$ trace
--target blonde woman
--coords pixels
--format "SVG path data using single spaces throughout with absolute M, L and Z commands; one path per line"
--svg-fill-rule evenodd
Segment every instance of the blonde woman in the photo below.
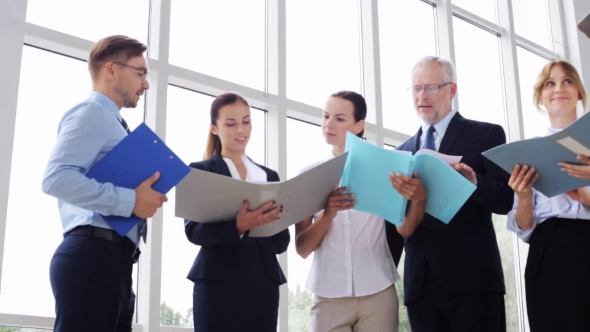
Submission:
M 508 217 L 508 228 L 513 231 L 525 242 L 530 244 L 525 275 L 527 308 L 531 332 L 548 331 L 590 331 L 590 194 L 588 186 L 549 198 L 531 188 L 539 176 L 543 176 L 527 165 L 516 165 L 508 183 L 515 192 L 514 206 Z M 548 63 L 542 70 L 534 89 L 534 102 L 539 110 L 541 105 L 546 109 L 551 126 L 548 130 L 548 135 L 561 131 L 577 119 L 576 106 L 581 101 L 586 110 L 588 102 L 585 89 L 575 68 L 566 61 L 556 60 Z M 584 172 L 579 172 L 579 177 L 586 176 Z M 564 169 L 572 169 L 565 164 Z

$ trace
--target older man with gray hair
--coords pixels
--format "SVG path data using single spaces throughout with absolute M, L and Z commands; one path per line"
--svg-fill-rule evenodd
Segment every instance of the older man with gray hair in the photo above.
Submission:
M 420 60 L 413 68 L 411 90 L 417 114 L 423 122 L 416 135 L 397 148 L 414 153 L 421 149 L 431 149 L 445 154 L 462 156 L 461 163 L 452 166 L 478 188 L 448 225 L 427 214 L 421 221 L 411 225 L 410 231 L 400 235 L 406 237 L 406 253 L 404 275 L 405 302 L 413 332 L 446 331 L 506 331 L 504 299 L 505 288 L 500 255 L 492 222 L 492 213 L 505 214 L 512 208 L 513 194 L 507 183 L 510 175 L 480 155 L 484 151 L 505 143 L 506 139 L 503 128 L 498 125 L 465 119 L 451 105 L 457 91 L 455 68 L 452 62 L 438 57 L 429 56 Z M 392 181 L 394 186 L 401 187 L 404 183 Z

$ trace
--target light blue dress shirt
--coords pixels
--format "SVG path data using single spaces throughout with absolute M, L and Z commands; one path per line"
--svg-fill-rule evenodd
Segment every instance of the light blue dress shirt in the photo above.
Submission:
M 453 110 L 443 118 L 433 125 L 436 131 L 433 134 L 435 142 L 436 151 L 438 151 L 440 147 L 443 138 L 450 123 L 450 122 L 457 112 L 456 110 Z M 420 147 L 423 147 L 428 129 L 431 125 L 424 123 L 422 125 L 422 133 L 420 137 Z
M 121 123 L 120 110 L 114 102 L 104 94 L 94 91 L 89 95 L 88 99 L 67 111 L 59 123 L 57 139 L 45 170 L 42 187 L 43 191 L 47 194 L 57 198 L 64 234 L 78 226 L 89 225 L 108 229 L 112 229 L 101 215 L 111 215 L 127 217 L 132 214 L 135 203 L 135 190 L 115 186 L 110 183 L 100 183 L 85 176 L 88 171 L 127 135 Z M 139 232 L 137 224 L 127 235 L 134 243 L 138 244 Z
M 549 199 L 541 193 L 533 189 L 533 213 L 534 221 L 532 227 L 527 230 L 522 230 L 516 223 L 515 218 L 518 201 L 518 198 L 515 193 L 513 209 L 507 214 L 507 228 L 517 234 L 524 242 L 528 243 L 536 227 L 547 219 L 554 217 L 570 219 L 581 219 L 590 220 L 590 207 L 572 199 L 565 194 L 557 195 Z M 561 131 L 557 129 L 550 128 L 548 134 L 552 134 Z M 590 186 L 585 188 L 590 191 Z

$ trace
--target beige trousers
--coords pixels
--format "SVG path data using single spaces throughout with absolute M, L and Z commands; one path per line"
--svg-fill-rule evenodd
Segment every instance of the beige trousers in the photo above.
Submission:
M 361 297 L 329 298 L 323 298 L 314 294 L 311 312 L 309 332 L 398 332 L 399 319 L 398 314 L 399 304 L 395 285 L 392 285 L 379 293 Z

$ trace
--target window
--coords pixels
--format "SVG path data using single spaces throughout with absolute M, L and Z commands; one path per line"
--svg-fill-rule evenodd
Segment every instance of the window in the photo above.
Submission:
M 26 328 L 16 327 L 0 326 L 0 332 L 52 332 L 53 330 L 40 329 L 36 329 Z
M 497 37 L 454 16 L 453 21 L 454 26 L 458 79 L 459 103 L 461 114 L 466 117 L 475 120 L 489 122 L 505 126 L 502 74 L 500 62 L 500 51 Z M 517 331 L 519 327 L 514 266 L 514 252 L 512 244 L 512 233 L 506 229 L 506 217 L 495 215 L 493 217 L 498 245 L 500 249 L 507 293 L 505 297 L 507 331 Z
M 361 70 L 359 5 L 358 0 L 325 0 L 321 1 L 305 0 L 287 0 L 286 5 L 287 69 L 287 98 L 322 108 L 331 94 L 341 90 L 350 90 L 361 93 Z
M 90 81 L 86 63 L 53 53 L 30 47 L 24 47 L 23 52 L 11 171 L 8 205 L 4 259 L 2 273 L 2 292 L 0 296 L 0 312 L 12 314 L 46 316 L 50 317 L 55 315 L 54 300 L 48 276 L 50 261 L 55 250 L 62 240 L 62 229 L 56 199 L 43 193 L 41 187 L 44 171 L 55 142 L 59 121 L 65 112 L 87 97 L 91 90 Z M 143 117 L 143 105 L 140 101 L 138 109 L 127 110 L 130 128 L 135 128 Z M 51 85 L 39 77 L 51 77 L 53 80 Z M 33 243 L 37 250 L 30 250 Z M 22 213 L 26 210 L 26 218 Z M 33 201 L 34 209 L 30 208 Z
M 27 4 L 27 22 L 96 42 L 102 38 L 110 35 L 121 34 L 137 39 L 146 45 L 148 37 L 148 27 L 150 6 L 149 1 L 139 0 L 120 1 L 116 0 L 89 1 L 67 0 L 54 0 L 50 1 L 40 0 L 29 0 Z
M 192 301 L 193 283 L 186 278 L 195 258 L 199 251 L 199 247 L 189 242 L 184 232 L 184 221 L 176 217 L 174 212 L 175 202 L 175 191 L 171 190 L 167 196 L 169 200 L 163 207 L 163 237 L 161 299 L 161 325 L 183 326 L 188 327 L 193 325 L 192 314 Z M 210 118 L 209 112 L 213 97 L 174 86 L 168 86 L 168 98 L 166 128 L 166 144 L 187 164 L 201 160 L 206 147 L 207 138 L 209 130 Z M 265 112 L 251 107 L 251 113 L 253 130 L 247 149 L 247 155 L 259 164 L 265 164 Z
M 459 112 L 467 118 L 498 124 L 505 127 L 505 114 L 502 81 L 502 70 L 500 62 L 500 53 L 498 37 L 459 18 L 453 16 L 453 21 L 455 37 L 456 66 L 458 81 Z
M 515 269 L 515 264 L 514 260 L 515 252 L 513 242 L 513 233 L 507 229 L 507 217 L 504 215 L 499 215 L 493 214 L 492 218 L 498 245 L 500 252 L 506 290 L 505 300 L 506 322 L 506 331 L 519 331 L 520 329 L 518 313 L 518 304 Z M 521 264 L 525 265 L 525 262 L 521 261 Z M 522 286 L 524 289 L 524 284 Z
M 170 56 L 170 63 L 179 66 L 221 79 L 230 81 L 260 90 L 264 90 L 265 60 L 265 39 L 266 33 L 265 0 L 249 1 L 217 0 L 215 1 L 173 1 L 171 7 Z
M 515 30 L 517 34 L 538 44 L 547 48 L 552 49 L 550 33 L 550 26 L 547 0 L 519 0 L 517 1 L 512 1 L 513 14 Z
M 480 0 L 476 1 L 470 0 L 452 0 L 452 4 L 462 8 L 489 21 L 493 23 L 497 23 L 496 12 L 496 0 Z
M 292 178 L 300 173 L 303 168 L 319 161 L 330 158 L 331 146 L 326 143 L 322 136 L 322 132 L 319 126 L 291 118 L 287 118 L 287 172 L 288 178 Z M 295 246 L 295 226 L 290 227 L 291 241 L 287 251 L 288 255 L 288 274 L 287 278 L 289 290 L 289 332 L 306 332 L 308 328 L 312 294 L 306 288 L 307 279 L 313 259 L 313 253 L 304 260 L 297 254 Z
M 414 135 L 422 123 L 417 115 L 414 107 L 411 92 L 407 90 L 411 83 L 411 68 L 420 57 L 437 54 L 433 7 L 421 1 L 416 0 L 400 3 L 388 0 L 380 0 L 378 4 L 379 12 L 379 22 L 380 54 L 383 109 L 383 123 L 384 127 L 406 134 Z
M 537 78 L 543 67 L 547 64 L 548 60 L 525 49 L 517 46 L 517 56 L 519 76 L 520 86 L 520 93 L 522 109 L 524 130 L 524 138 L 530 138 L 540 136 L 546 136 L 547 130 L 550 126 L 548 117 L 546 112 L 540 112 L 535 106 L 533 100 L 534 88 Z

